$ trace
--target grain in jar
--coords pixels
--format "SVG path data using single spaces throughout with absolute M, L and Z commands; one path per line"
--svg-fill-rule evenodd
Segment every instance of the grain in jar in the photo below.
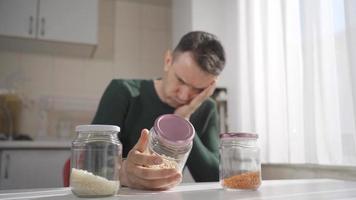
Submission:
M 117 135 L 120 130 L 119 126 L 103 125 L 81 125 L 76 127 L 77 136 L 72 143 L 71 169 L 70 182 L 70 186 L 73 193 L 74 194 L 79 197 L 98 197 L 111 196 L 116 194 L 120 186 L 119 177 L 119 170 L 121 166 L 122 158 L 122 146 Z
M 226 133 L 220 134 L 220 182 L 222 186 L 226 189 L 231 190 L 257 190 L 261 184 L 261 169 L 260 154 L 260 150 L 257 144 L 258 135 L 253 133 L 245 133 L 236 132 L 232 133 Z

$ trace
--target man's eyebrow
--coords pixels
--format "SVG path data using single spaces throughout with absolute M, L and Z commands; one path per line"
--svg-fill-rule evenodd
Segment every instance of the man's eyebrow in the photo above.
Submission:
M 199 88 L 195 87 L 190 84 L 187 83 L 175 73 L 174 73 L 177 79 L 182 83 L 194 89 L 194 90 L 198 90 L 202 91 L 207 88 L 203 87 L 205 88 Z

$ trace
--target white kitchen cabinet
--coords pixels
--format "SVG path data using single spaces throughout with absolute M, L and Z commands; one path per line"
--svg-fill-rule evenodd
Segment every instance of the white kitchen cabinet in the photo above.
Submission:
M 97 42 L 98 4 L 97 0 L 40 0 L 39 7 L 39 28 L 38 37 L 42 39 L 49 40 L 72 42 L 91 44 L 96 44 Z
M 0 164 L 0 190 L 7 189 L 43 188 L 58 187 L 63 187 L 63 180 L 62 176 L 64 163 L 70 156 L 70 149 L 7 149 L 3 150 L 0 150 L 1 159 Z
M 98 0 L 15 0 L 0 0 L 0 35 L 5 36 L 30 38 L 49 41 L 68 42 L 72 43 L 89 44 L 93 45 L 97 44 L 98 20 Z
M 35 38 L 36 34 L 36 29 L 37 7 L 37 0 L 0 0 L 0 35 L 11 36 L 30 38 Z

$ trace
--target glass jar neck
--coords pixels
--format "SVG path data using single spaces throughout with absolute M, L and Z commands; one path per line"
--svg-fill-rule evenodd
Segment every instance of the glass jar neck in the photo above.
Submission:
M 225 139 L 221 139 L 221 145 L 224 146 L 239 146 L 249 148 L 256 148 L 258 147 L 256 139 L 252 139 L 248 138 L 249 139 L 243 138 L 223 138 Z
M 117 136 L 117 132 L 112 131 L 110 132 L 93 132 L 87 131 L 89 132 L 78 132 L 77 141 L 81 141 L 86 142 L 91 141 L 95 142 L 104 141 L 110 141 L 115 143 L 119 143 L 118 137 Z

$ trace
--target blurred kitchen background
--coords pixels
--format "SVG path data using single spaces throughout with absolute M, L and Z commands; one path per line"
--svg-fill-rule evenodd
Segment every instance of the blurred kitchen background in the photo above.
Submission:
M 15 33 L 15 37 L 9 34 L 0 39 L 1 50 L 0 55 L 0 86 L 3 95 L 7 93 L 17 95 L 10 100 L 14 104 L 14 134 L 25 134 L 34 139 L 49 140 L 55 140 L 59 139 L 68 140 L 72 138 L 74 127 L 79 124 L 87 124 L 91 122 L 99 100 L 105 88 L 112 78 L 150 78 L 160 76 L 162 68 L 162 57 L 165 50 L 171 48 L 172 35 L 171 26 L 171 16 L 172 10 L 170 1 L 117 1 L 112 0 L 90 1 L 26 1 L 19 0 L 11 1 L 2 0 L 0 4 L 0 24 L 5 20 L 15 21 L 10 25 L 1 27 L 0 31 L 6 28 L 10 28 L 16 24 L 27 23 L 24 35 Z M 47 9 L 43 15 L 44 20 L 48 15 L 56 15 L 46 21 L 47 35 L 52 31 L 57 32 L 42 39 L 40 34 L 33 36 L 28 34 L 29 16 L 35 18 L 37 12 L 42 14 L 42 10 L 29 13 L 23 20 L 11 16 L 23 15 L 32 7 L 37 10 L 37 3 L 49 4 L 42 8 Z M 85 34 L 94 35 L 90 40 L 81 42 Z M 62 28 L 50 29 L 62 23 L 69 23 Z M 81 9 L 83 16 L 73 19 L 76 13 Z M 7 127 L 2 126 L 2 131 L 5 131 Z M 71 16 L 70 20 L 63 16 Z
M 160 77 L 163 69 L 163 58 L 165 51 L 172 48 L 172 1 L 163 0 L 131 1 L 116 1 L 112 0 L 92 1 L 75 1 L 67 0 L 62 2 L 54 1 L 26 1 L 18 0 L 12 1 L 2 0 L 0 6 L 0 23 L 4 24 L 0 27 L 0 52 L 0 83 L 1 95 L 12 105 L 9 109 L 14 118 L 13 127 L 14 136 L 25 134 L 34 139 L 48 140 L 71 139 L 75 125 L 90 123 L 101 95 L 111 79 L 116 78 L 148 78 Z M 175 36 L 179 38 L 185 32 L 194 27 L 181 27 Z M 6 116 L 2 116 L 2 132 L 7 133 L 10 128 L 6 126 Z M 37 33 L 34 29 L 30 35 L 30 29 L 38 28 Z M 62 23 L 63 27 L 55 28 Z M 23 33 L 19 31 L 24 27 Z M 14 23 L 21 27 L 15 27 Z M 77 17 L 79 11 L 81 15 Z
M 227 65 L 218 82 L 218 88 L 213 96 L 219 105 L 221 132 L 232 131 L 250 131 L 259 133 L 265 179 L 283 178 L 328 177 L 355 179 L 356 151 L 355 115 L 356 111 L 356 27 L 356 0 L 293 0 L 289 1 L 231 0 L 39 0 L 0 0 L 0 141 L 0 176 L 0 189 L 61 186 L 63 164 L 70 154 L 70 142 L 75 135 L 74 130 L 75 125 L 91 123 L 101 95 L 112 78 L 128 78 L 149 79 L 162 76 L 163 56 L 166 50 L 173 48 L 184 33 L 193 30 L 203 30 L 216 34 L 226 48 Z M 32 143 L 23 143 L 18 140 L 33 140 Z M 25 180 L 33 180 L 29 185 Z M 38 176 L 38 172 L 46 175 Z M 15 141 L 4 142 L 10 139 Z
M 90 124 L 101 96 L 111 79 L 116 78 L 130 78 L 147 79 L 160 77 L 163 70 L 163 57 L 166 50 L 171 49 L 185 32 L 194 29 L 188 16 L 186 6 L 191 6 L 189 1 L 182 2 L 178 1 L 175 12 L 172 0 L 66 0 L 62 1 L 50 0 L 0 0 L 0 141 L 0 177 L 0 189 L 18 188 L 62 186 L 62 171 L 64 163 L 70 155 L 70 143 L 75 136 L 75 126 L 81 124 Z M 214 95 L 221 113 L 221 131 L 227 131 L 227 113 L 226 88 L 221 82 Z M 187 21 L 180 21 L 182 16 Z M 32 180 L 30 183 L 24 180 Z

